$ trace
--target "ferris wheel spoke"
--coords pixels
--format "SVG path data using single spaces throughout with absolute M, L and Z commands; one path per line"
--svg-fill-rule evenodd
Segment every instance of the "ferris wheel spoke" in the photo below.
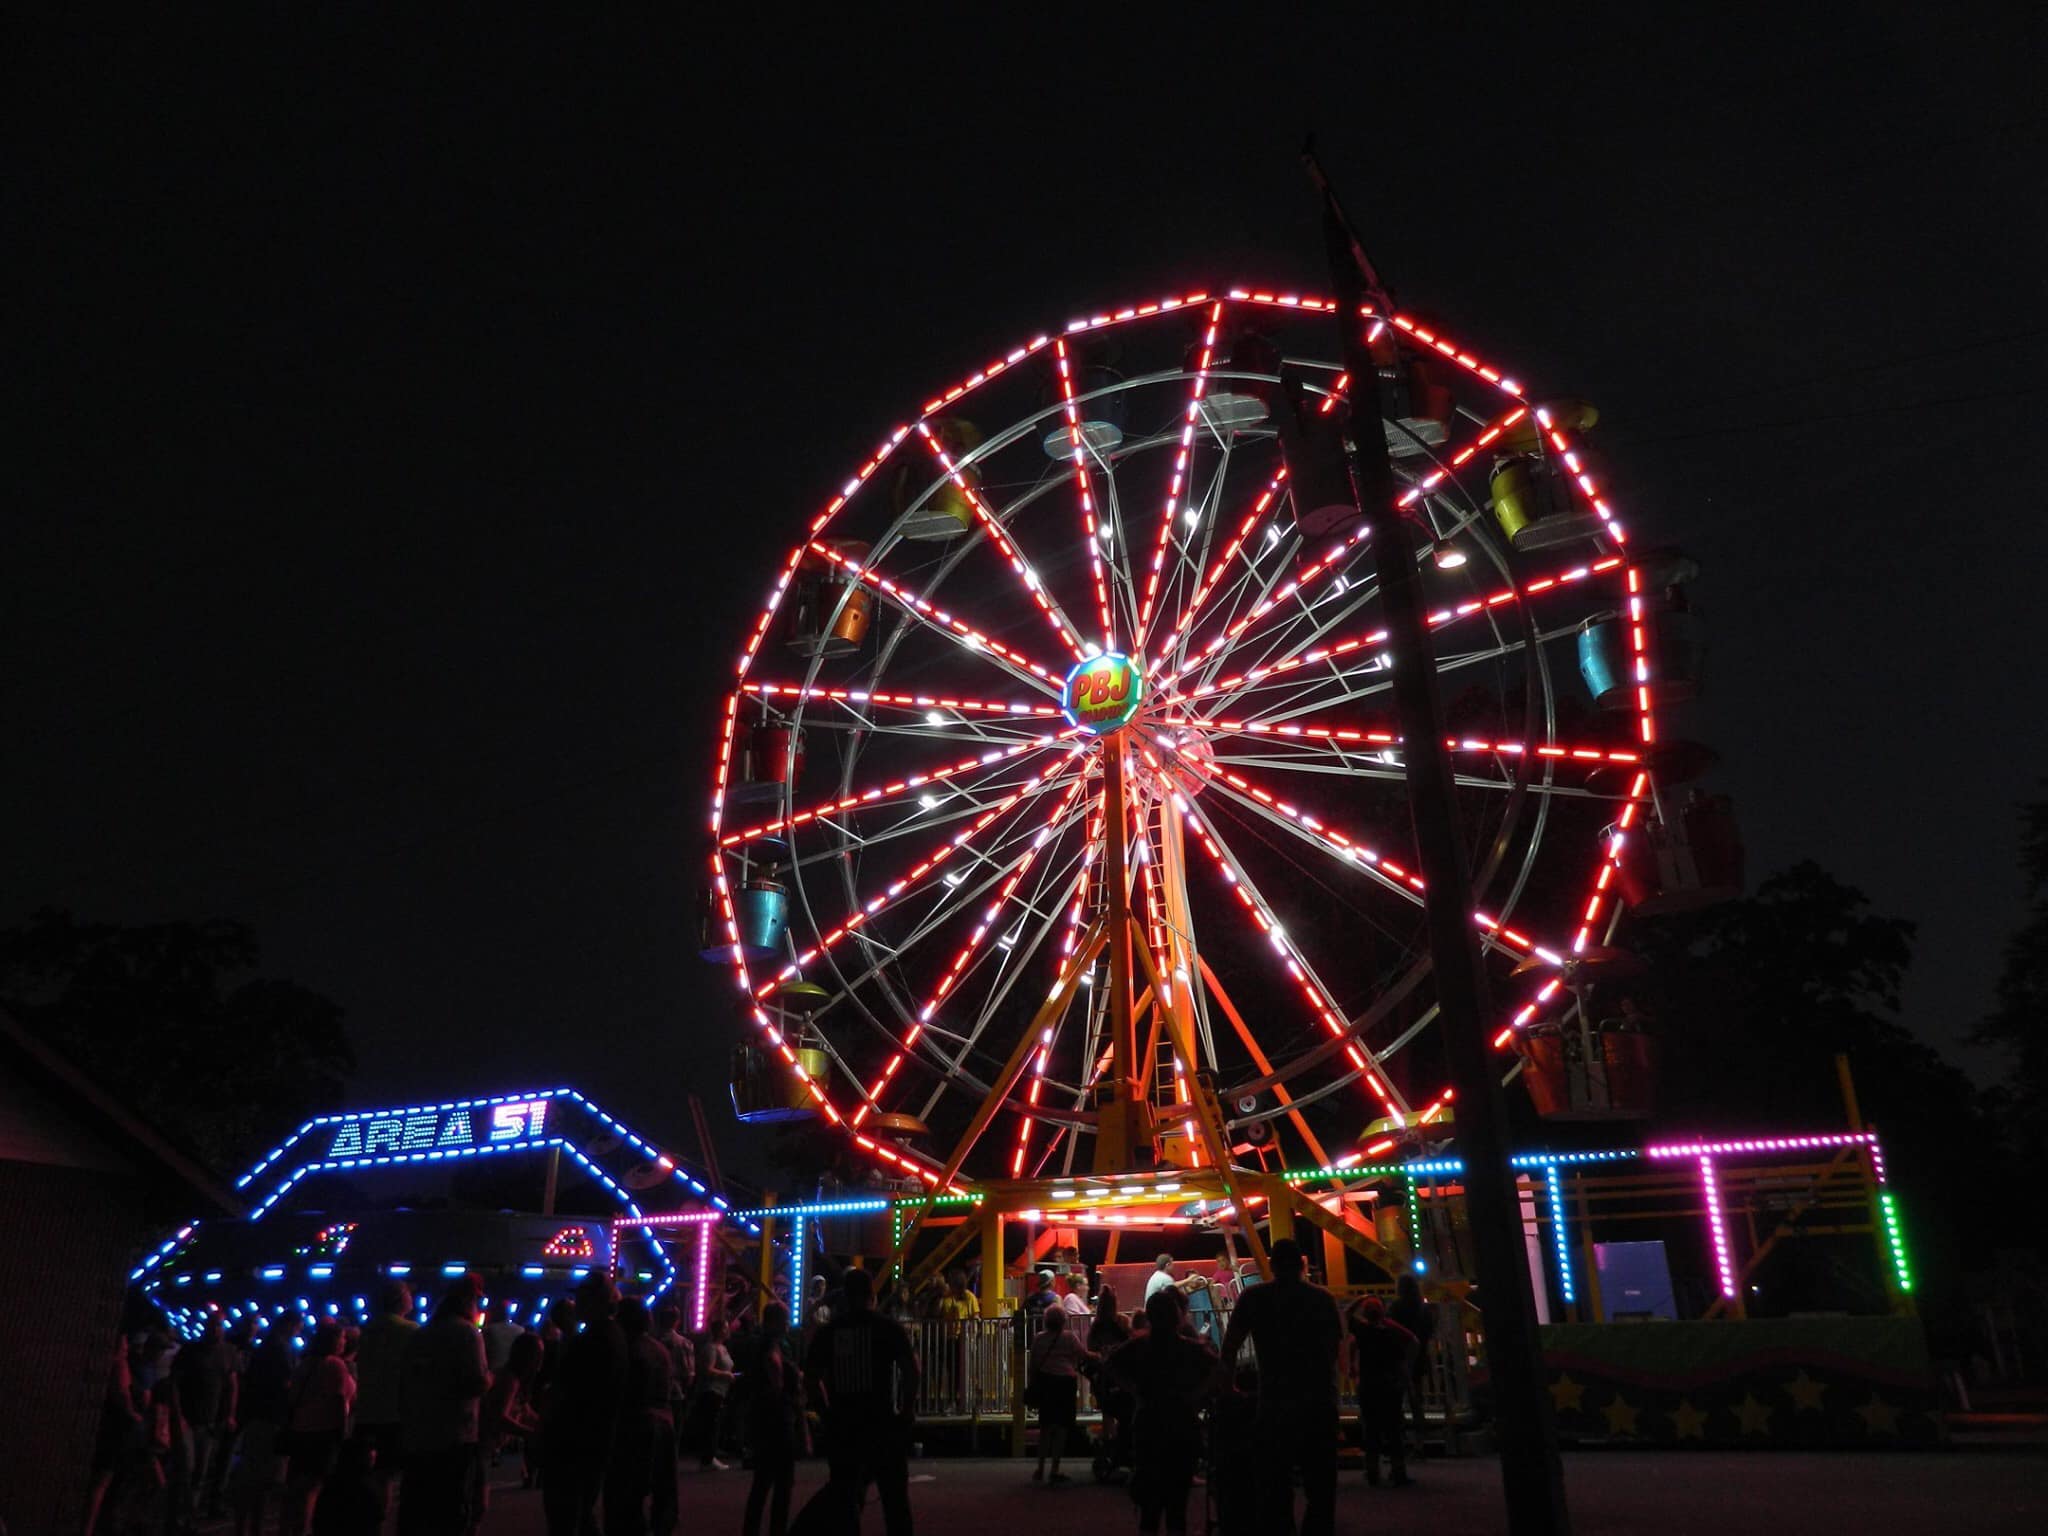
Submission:
M 1153 543 L 1134 635 L 1133 650 L 1144 651 L 1182 496 L 1187 483 L 1193 446 L 1224 304 L 1219 299 L 1210 306 L 1196 370 L 1192 377 L 1168 490 Z
M 745 682 L 740 691 L 767 699 L 786 699 L 805 702 L 824 701 L 873 708 L 899 709 L 928 714 L 934 711 L 949 711 L 965 715 L 1052 718 L 1059 716 L 1058 706 L 1041 702 L 973 699 L 944 695 L 910 694 L 765 682 Z M 867 716 L 856 716 L 866 723 L 873 723 Z
M 1315 1018 L 1332 1038 L 1342 1042 L 1341 1052 L 1387 1115 L 1403 1120 L 1408 1112 L 1396 1089 L 1380 1073 L 1376 1057 L 1355 1037 L 1328 990 L 1293 944 L 1268 903 L 1218 835 L 1211 818 L 1183 796 L 1182 805 L 1189 825 L 1246 914 L 1266 937 Z
M 1164 723 L 1199 726 L 1213 735 L 1271 736 L 1305 744 L 1325 743 L 1370 746 L 1376 750 L 1399 747 L 1403 738 L 1388 731 L 1336 726 L 1295 719 L 1286 722 L 1210 716 L 1179 719 L 1169 716 Z M 1638 749 L 1568 745 L 1554 742 L 1538 743 L 1533 749 L 1524 743 L 1465 736 L 1447 736 L 1443 743 L 1452 753 L 1518 757 L 1530 754 L 1538 758 L 1591 765 L 1636 764 L 1643 760 Z
M 1385 857 L 1360 840 L 1231 771 L 1218 768 L 1213 774 L 1227 796 L 1268 820 L 1294 831 L 1305 841 L 1366 874 L 1378 884 L 1415 906 L 1422 906 L 1427 888 L 1419 874 Z M 1482 932 L 1482 944 L 1522 958 L 1534 954 L 1550 963 L 1562 963 L 1562 957 L 1488 912 L 1476 911 L 1473 919 Z
M 1209 642 L 1197 656 L 1195 665 L 1223 647 L 1236 642 L 1256 624 L 1282 606 L 1288 597 L 1317 585 L 1346 566 L 1367 538 L 1367 525 L 1363 524 L 1338 541 Z M 1457 449 L 1447 461 L 1399 493 L 1395 507 L 1406 512 L 1448 480 L 1449 476 L 1527 415 L 1526 407 L 1519 404 L 1487 426 L 1470 442 Z M 1186 674 L 1192 664 L 1184 662 L 1176 677 Z
M 880 894 L 861 903 L 844 920 L 819 936 L 815 945 L 803 951 L 755 990 L 762 997 L 785 981 L 795 979 L 807 967 L 849 937 L 864 929 L 876 915 L 900 901 L 906 892 L 917 887 L 962 852 L 972 857 L 989 857 L 969 850 L 974 839 L 1009 811 L 1047 789 L 1070 762 L 1071 758 L 1053 762 L 1034 779 L 981 811 L 967 828 L 939 842 L 905 873 L 889 883 Z
M 865 1092 L 863 1108 L 855 1115 L 855 1124 L 861 1123 L 869 1105 L 879 1104 L 879 1096 L 913 1050 L 926 1027 L 956 987 L 966 969 L 1045 846 L 1053 840 L 1083 786 L 1078 776 L 1060 797 L 1019 860 L 1015 864 L 964 943 L 958 949 L 936 985 L 927 993 L 914 1022 L 898 1040 L 896 1048 Z
M 1055 366 L 1062 399 L 1077 493 L 1094 586 L 1102 649 L 1115 649 L 1115 626 L 1102 546 L 1109 534 L 1109 525 L 1099 518 L 1088 462 L 1089 450 L 1084 440 L 1072 370 L 1072 361 L 1064 336 L 1054 342 Z
M 864 788 L 798 811 L 721 836 L 720 847 L 726 848 L 807 824 L 827 816 L 893 799 L 929 784 L 948 781 L 967 773 L 1033 752 L 1054 748 L 1080 734 L 1074 727 L 1041 735 L 1015 745 L 978 754 L 926 772 L 919 772 L 878 785 Z
M 1028 799 L 1042 791 L 1046 774 L 1027 756 L 1004 765 L 1009 771 L 970 781 L 954 779 L 945 795 L 921 796 L 914 807 L 895 802 L 890 807 L 902 812 L 894 823 L 865 829 L 836 814 L 816 818 L 816 827 L 833 835 L 825 845 L 807 852 L 794 852 L 782 867 L 793 873 L 841 863 L 851 854 L 864 855 L 911 837 L 931 836 L 963 820 L 972 819 L 1000 804 L 1015 804 L 1008 796 L 1020 788 Z
M 943 467 L 955 489 L 968 504 L 984 535 L 996 546 L 1035 605 L 1077 660 L 1084 655 L 1081 641 L 1040 578 L 1035 568 L 1025 559 L 996 517 L 992 514 L 971 482 L 963 475 L 950 454 L 924 420 L 915 427 L 928 449 Z
M 1062 680 L 1047 668 L 1004 645 L 904 586 L 828 545 L 813 541 L 809 548 L 814 553 L 895 602 L 902 609 L 960 648 L 986 653 L 997 664 L 1031 686 L 1056 693 Z
M 1187 640 L 1192 626 L 1225 574 L 1229 571 L 1251 534 L 1266 518 L 1287 478 L 1284 464 L 1269 480 L 1219 554 L 1214 557 L 1195 585 L 1193 592 L 1157 650 L 1160 657 L 1165 657 L 1176 642 L 1180 642 L 1180 654 L 1174 659 L 1183 661 Z

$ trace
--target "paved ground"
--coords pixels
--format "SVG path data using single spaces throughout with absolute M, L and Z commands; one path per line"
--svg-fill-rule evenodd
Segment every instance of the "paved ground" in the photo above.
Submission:
M 1888 1536 L 1990 1536 L 2048 1529 L 2048 1458 L 2035 1453 L 1745 1453 L 1579 1452 L 1567 1456 L 1568 1484 L 1577 1536 Z M 1102 1536 L 1135 1528 L 1134 1508 L 1123 1489 L 1096 1487 L 1086 1479 L 1052 1490 L 1028 1483 L 1030 1462 L 933 1458 L 914 1463 L 912 1494 L 920 1536 Z M 1395 1525 L 1406 1536 L 1472 1536 L 1503 1531 L 1497 1463 L 1488 1457 L 1424 1463 L 1417 1486 L 1404 1490 L 1369 1490 L 1354 1471 L 1340 1485 L 1338 1531 L 1344 1533 L 1378 1532 Z M 681 1484 L 684 1536 L 737 1532 L 749 1478 L 740 1471 L 704 1474 L 690 1467 Z M 484 1536 L 542 1536 L 537 1495 L 499 1489 Z M 797 1504 L 823 1480 L 823 1463 L 809 1462 L 798 1469 Z M 880 1511 L 870 1507 L 865 1530 L 880 1532 Z

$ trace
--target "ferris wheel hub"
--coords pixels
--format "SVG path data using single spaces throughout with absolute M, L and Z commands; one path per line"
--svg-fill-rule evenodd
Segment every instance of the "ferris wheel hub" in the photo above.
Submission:
M 1138 660 L 1121 652 L 1107 651 L 1084 659 L 1068 672 L 1062 688 L 1061 711 L 1068 723 L 1096 738 L 1109 735 L 1129 724 L 1146 699 L 1145 675 Z

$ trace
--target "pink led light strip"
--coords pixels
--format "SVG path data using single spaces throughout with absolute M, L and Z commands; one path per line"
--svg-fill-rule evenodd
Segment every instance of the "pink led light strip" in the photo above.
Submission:
M 1643 1155 L 1650 1159 L 1677 1159 L 1755 1155 L 1795 1151 L 1831 1150 L 1854 1146 L 1876 1146 L 1877 1138 L 1873 1132 L 1863 1131 L 1709 1142 L 1658 1143 L 1643 1147 Z
M 863 1093 L 863 1102 L 855 1112 L 851 1123 L 858 1128 L 880 1104 L 880 1099 L 928 1023 L 958 983 L 1017 888 L 1032 867 L 1082 788 L 1083 780 L 1078 774 L 1046 817 L 1026 854 L 1005 880 L 917 1013 L 917 1022 L 901 1036 L 889 1060 Z
M 1081 643 L 1046 592 L 1035 570 L 1024 558 L 972 486 L 961 473 L 952 457 L 925 423 L 920 421 L 916 428 L 926 445 L 944 468 L 952 484 L 967 502 L 990 541 L 995 544 L 1034 603 L 1078 661 L 1084 654 Z
M 1726 1229 L 1719 1184 L 1713 1159 L 1702 1155 L 1698 1160 L 1703 1195 L 1709 1222 L 1720 1292 L 1724 1298 L 1735 1299 L 1739 1293 L 1732 1253 Z
M 950 630 L 969 642 L 1005 659 L 1057 688 L 1063 681 L 1041 665 L 1005 646 L 898 583 L 884 577 L 826 545 L 813 542 L 809 547 L 812 552 L 843 569 L 860 581 L 882 592 L 942 627 Z
M 1220 300 L 1211 305 L 1175 457 L 1167 497 L 1163 507 L 1138 616 L 1134 648 L 1142 650 L 1158 595 L 1165 559 L 1170 546 L 1174 520 L 1187 484 L 1194 439 L 1224 306 Z
M 1055 359 L 1085 536 L 1090 558 L 1104 650 L 1113 650 L 1115 632 L 1112 605 L 1100 540 L 1101 531 L 1082 434 L 1070 354 L 1065 339 L 1061 338 L 1055 345 Z
M 717 1242 L 716 1225 L 720 1217 L 718 1211 L 673 1213 L 614 1219 L 611 1225 L 612 1268 L 615 1278 L 618 1273 L 622 1237 L 637 1228 L 681 1225 L 698 1227 L 694 1280 L 691 1304 L 691 1331 L 702 1333 L 708 1323 L 712 1256 Z
M 749 682 L 740 685 L 743 693 L 764 698 L 780 698 L 842 702 L 917 710 L 947 709 L 959 712 L 1028 717 L 1057 717 L 1060 711 L 1056 705 L 969 699 L 946 696 L 916 695 L 843 688 L 810 687 L 793 684 Z

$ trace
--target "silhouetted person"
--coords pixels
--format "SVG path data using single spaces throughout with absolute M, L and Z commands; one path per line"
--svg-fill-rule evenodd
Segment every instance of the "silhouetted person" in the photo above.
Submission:
M 1414 1335 L 1387 1316 L 1379 1297 L 1367 1296 L 1351 1312 L 1348 1323 L 1358 1389 L 1366 1482 L 1376 1487 L 1380 1482 L 1379 1463 L 1383 1449 L 1388 1457 L 1392 1486 L 1404 1486 L 1412 1482 L 1406 1471 L 1401 1416 L 1402 1400 L 1409 1378 L 1411 1363 L 1418 1346 Z
M 607 1536 L 668 1536 L 675 1526 L 677 1503 L 675 1429 L 670 1403 L 673 1367 L 666 1350 L 652 1336 L 644 1302 L 631 1297 L 619 1304 L 618 1322 L 625 1338 L 627 1355 L 623 1398 L 604 1488 L 604 1529 Z
M 1062 1307 L 1050 1307 L 1041 1314 L 1040 1330 L 1031 1343 L 1029 1354 L 1030 1379 L 1035 1389 L 1040 1432 L 1039 1457 L 1031 1480 L 1045 1479 L 1049 1484 L 1065 1484 L 1069 1479 L 1059 1470 L 1066 1443 L 1075 1423 L 1080 1368 L 1088 1357 L 1088 1350 Z
M 1302 1249 L 1291 1239 L 1281 1239 L 1270 1248 L 1272 1282 L 1247 1289 L 1233 1310 L 1225 1338 L 1219 1386 L 1228 1385 L 1239 1348 L 1248 1336 L 1256 1348 L 1260 1375 L 1254 1432 L 1258 1450 L 1259 1530 L 1267 1536 L 1290 1536 L 1293 1531 L 1293 1471 L 1299 1467 L 1304 1497 L 1302 1536 L 1333 1536 L 1338 1424 L 1337 1364 L 1343 1329 L 1338 1307 L 1328 1292 L 1305 1281 Z
M 1105 1375 L 1128 1391 L 1134 1403 L 1132 1441 L 1134 1453 L 1133 1495 L 1139 1507 L 1139 1530 L 1149 1536 L 1159 1530 L 1162 1518 L 1169 1533 L 1186 1531 L 1187 1503 L 1201 1446 L 1200 1407 L 1217 1371 L 1217 1357 L 1206 1343 L 1181 1331 L 1180 1302 L 1170 1287 L 1155 1290 L 1145 1305 L 1146 1331 L 1114 1351 L 1105 1364 Z
M 617 1296 L 608 1274 L 594 1269 L 578 1287 L 576 1315 L 583 1328 L 564 1339 L 543 1413 L 541 1471 L 548 1536 L 597 1536 L 596 1510 L 613 1445 L 627 1374 L 627 1344 L 616 1318 Z
M 481 1399 L 489 1384 L 484 1342 L 475 1323 L 482 1281 L 468 1274 L 455 1283 L 405 1349 L 401 1365 L 400 1413 L 404 1463 L 400 1488 L 398 1529 L 401 1536 L 433 1536 L 468 1530 L 482 1501 L 483 1468 L 479 1443 Z
M 366 1442 L 373 1452 L 368 1476 L 377 1496 L 380 1524 L 390 1510 L 391 1490 L 404 1461 L 400 1406 L 404 1354 L 420 1325 L 412 1318 L 413 1296 L 404 1281 L 391 1280 L 378 1293 L 378 1315 L 363 1328 L 357 1342 L 356 1367 L 358 1389 L 354 1410 L 354 1436 Z
M 805 1376 L 813 1401 L 821 1405 L 830 1481 L 820 1495 L 857 1514 L 870 1481 L 878 1487 L 887 1536 L 912 1536 L 912 1520 L 907 1489 L 909 1431 L 919 1366 L 908 1336 L 900 1325 L 873 1312 L 871 1276 L 855 1269 L 844 1278 L 844 1308 L 815 1333 L 805 1363 Z
M 220 1517 L 221 1496 L 235 1431 L 240 1371 L 239 1353 L 226 1337 L 218 1314 L 209 1317 L 199 1340 L 181 1349 L 171 1364 L 191 1453 L 188 1502 L 177 1514 L 182 1524 L 189 1525 L 203 1512 L 209 1519 Z
M 1424 1299 L 1418 1278 L 1413 1274 L 1404 1274 L 1397 1278 L 1396 1299 L 1387 1309 L 1387 1315 L 1416 1338 L 1418 1345 L 1409 1363 L 1407 1394 L 1418 1441 L 1426 1429 L 1423 1405 L 1423 1389 L 1429 1365 L 1431 1343 L 1436 1333 L 1436 1309 Z
M 760 1335 L 748 1381 L 744 1385 L 743 1436 L 753 1471 L 742 1527 L 742 1536 L 758 1536 L 764 1507 L 768 1517 L 768 1536 L 786 1536 L 796 1457 L 808 1448 L 801 1376 L 791 1355 L 788 1308 L 779 1302 L 770 1302 L 762 1308 Z

